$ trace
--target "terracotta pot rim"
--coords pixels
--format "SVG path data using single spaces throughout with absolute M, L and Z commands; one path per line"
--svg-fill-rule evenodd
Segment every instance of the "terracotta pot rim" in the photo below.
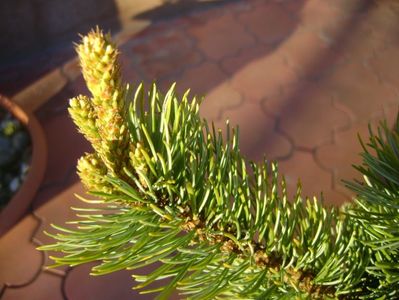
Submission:
M 47 160 L 47 146 L 45 136 L 41 126 L 35 116 L 31 113 L 23 110 L 15 103 L 8 99 L 4 96 L 0 95 L 0 106 L 4 107 L 26 126 L 30 135 L 32 144 L 32 156 L 29 170 L 24 182 L 17 192 L 10 200 L 0 213 L 0 236 L 2 235 L 20 220 L 26 213 L 43 179 L 46 168 Z

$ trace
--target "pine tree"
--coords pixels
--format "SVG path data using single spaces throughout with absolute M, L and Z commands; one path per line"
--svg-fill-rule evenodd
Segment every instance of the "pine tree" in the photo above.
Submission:
M 78 161 L 78 174 L 92 198 L 84 200 L 92 204 L 92 208 L 79 211 L 79 219 L 66 229 L 55 225 L 56 233 L 46 233 L 55 239 L 54 244 L 40 247 L 44 251 L 50 250 L 59 252 L 60 256 L 53 257 L 54 267 L 62 265 L 74 266 L 93 261 L 99 262 L 92 270 L 93 275 L 105 274 L 124 269 L 135 270 L 148 265 L 156 265 L 155 271 L 145 275 L 133 274 L 138 288 L 145 293 L 155 292 L 158 299 L 167 299 L 176 288 L 184 299 L 359 299 L 399 299 L 399 122 L 392 131 L 383 123 L 376 136 L 370 130 L 370 142 L 364 146 L 363 165 L 356 168 L 364 175 L 364 182 L 347 183 L 358 195 L 353 203 L 337 208 L 325 208 L 318 199 L 302 198 L 300 184 L 292 199 L 288 199 L 284 177 L 279 175 L 277 163 L 265 161 L 261 163 L 247 162 L 240 152 L 238 128 L 230 128 L 228 121 L 226 135 L 198 115 L 202 100 L 190 96 L 189 91 L 179 97 L 174 85 L 164 94 L 153 84 L 147 91 L 142 83 L 134 90 L 122 83 L 118 61 L 118 51 L 109 36 L 96 29 L 83 38 L 77 49 L 84 77 L 92 97 L 78 96 L 70 101 L 69 112 L 78 129 L 93 146 L 94 153 L 86 154 Z M 152 283 L 169 277 L 165 287 L 153 288 Z

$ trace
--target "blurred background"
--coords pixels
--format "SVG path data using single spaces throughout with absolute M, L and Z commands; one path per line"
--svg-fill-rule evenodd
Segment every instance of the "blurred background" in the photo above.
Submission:
M 47 166 L 45 176 L 25 218 L 0 239 L 0 299 L 152 299 L 152 296 L 140 296 L 129 288 L 134 284 L 128 271 L 100 277 L 89 277 L 90 265 L 46 271 L 44 266 L 50 264 L 49 253 L 39 253 L 34 247 L 52 240 L 42 233 L 52 223 L 62 224 L 75 217 L 69 206 L 82 206 L 73 193 L 84 193 L 76 175 L 76 160 L 85 152 L 91 151 L 90 146 L 76 131 L 67 113 L 68 98 L 87 92 L 72 45 L 80 40 L 79 34 L 84 34 L 97 25 L 112 34 L 121 51 L 123 78 L 134 86 L 143 81 L 148 85 L 155 80 L 164 91 L 175 81 L 180 92 L 190 88 L 192 95 L 206 96 L 200 114 L 222 128 L 228 118 L 231 124 L 240 126 L 242 151 L 250 160 L 278 160 L 281 173 L 285 175 L 290 193 L 294 191 L 300 177 L 304 196 L 323 198 L 326 205 L 340 205 L 354 196 L 345 187 L 341 180 L 359 178 L 351 164 L 359 164 L 361 148 L 357 136 L 368 137 L 368 123 L 374 126 L 383 119 L 393 122 L 397 113 L 399 100 L 399 4 L 392 0 L 209 0 L 69 0 L 1 0 L 0 8 L 0 92 L 37 117 L 44 131 L 48 147 Z

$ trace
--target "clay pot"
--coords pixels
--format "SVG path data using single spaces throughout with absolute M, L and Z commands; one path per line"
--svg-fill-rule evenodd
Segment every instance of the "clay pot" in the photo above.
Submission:
M 45 173 L 47 160 L 47 147 L 43 131 L 38 121 L 32 113 L 24 111 L 16 104 L 0 94 L 0 105 L 13 114 L 27 129 L 30 135 L 32 146 L 32 154 L 31 161 L 28 173 L 22 185 L 10 200 L 0 213 L 0 236 L 2 235 L 22 218 L 26 213 L 40 185 Z

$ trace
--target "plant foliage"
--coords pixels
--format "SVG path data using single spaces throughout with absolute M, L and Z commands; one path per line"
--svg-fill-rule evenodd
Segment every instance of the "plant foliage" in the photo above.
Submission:
M 382 122 L 376 135 L 370 126 L 369 129 L 370 137 L 367 146 L 361 140 L 364 151 L 363 156 L 363 165 L 354 167 L 364 175 L 364 182 L 347 183 L 350 188 L 359 195 L 355 200 L 357 205 L 353 209 L 352 213 L 356 221 L 365 233 L 362 241 L 370 250 L 371 255 L 369 265 L 365 271 L 375 280 L 368 288 L 372 298 L 384 297 L 388 299 L 399 298 L 399 116 L 393 128 L 389 128 L 386 122 Z
M 227 121 L 226 135 L 198 115 L 201 100 L 191 96 L 188 91 L 179 97 L 174 85 L 164 94 L 153 84 L 147 91 L 141 83 L 135 90 L 121 82 L 117 50 L 109 37 L 97 29 L 84 37 L 77 47 L 84 77 L 92 96 L 79 96 L 71 100 L 69 111 L 80 132 L 92 143 L 94 153 L 84 155 L 78 162 L 78 172 L 83 183 L 95 199 L 82 199 L 92 204 L 92 209 L 77 209 L 79 219 L 67 228 L 55 226 L 56 233 L 47 233 L 56 240 L 54 244 L 40 247 L 41 250 L 56 250 L 61 255 L 53 258 L 54 266 L 67 265 L 73 266 L 94 261 L 99 262 L 92 270 L 93 276 L 125 269 L 132 270 L 137 289 L 142 289 L 142 293 L 157 293 L 157 299 L 167 299 L 176 288 L 183 298 L 196 299 L 295 299 L 370 298 L 385 297 L 386 291 L 393 295 L 397 294 L 399 277 L 398 268 L 399 236 L 398 232 L 399 136 L 396 130 L 392 132 L 386 127 L 378 136 L 371 135 L 370 146 L 377 151 L 377 156 L 370 155 L 365 146 L 364 165 L 358 168 L 366 177 L 366 183 L 350 184 L 359 194 L 357 202 L 340 208 L 324 208 L 316 198 L 303 199 L 299 183 L 297 193 L 288 200 L 284 178 L 278 175 L 277 164 L 265 161 L 257 164 L 247 162 L 240 153 L 238 128 L 231 129 Z M 144 275 L 135 274 L 135 270 L 153 264 L 153 271 Z

